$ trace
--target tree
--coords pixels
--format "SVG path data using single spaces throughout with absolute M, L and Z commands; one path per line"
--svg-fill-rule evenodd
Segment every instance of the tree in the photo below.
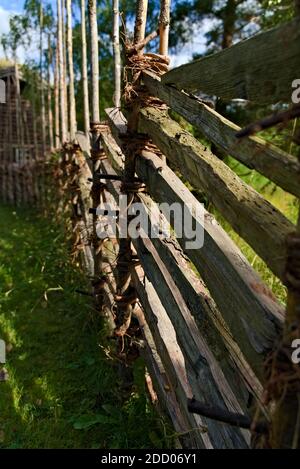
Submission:
M 114 102 L 115 106 L 119 108 L 121 100 L 121 56 L 120 52 L 119 31 L 119 0 L 113 0 L 113 38 L 114 60 L 115 83 Z
M 74 81 L 73 56 L 73 50 L 72 27 L 72 17 L 71 0 L 67 0 L 66 4 L 67 12 L 67 46 L 68 54 L 69 76 L 69 92 L 70 114 L 70 137 L 71 141 L 75 141 L 75 134 L 77 129 L 76 120 L 76 106 L 75 102 Z
M 46 147 L 46 128 L 45 105 L 44 85 L 43 70 L 43 25 L 44 27 L 43 20 L 43 7 L 42 2 L 41 0 L 39 7 L 39 18 L 40 40 L 40 84 L 41 106 L 41 112 L 42 134 L 42 138 L 43 154 L 45 153 Z
M 58 55 L 59 63 L 59 85 L 60 107 L 61 133 L 61 142 L 65 144 L 67 137 L 66 115 L 65 111 L 66 109 L 65 96 L 65 70 L 64 61 L 63 38 L 63 30 L 62 11 L 62 7 L 61 0 L 57 0 L 57 25 L 58 29 L 57 40 Z
M 81 12 L 81 25 L 82 57 L 82 79 L 83 91 L 84 123 L 84 129 L 86 137 L 90 136 L 89 135 L 90 121 L 89 112 L 89 96 L 88 92 L 87 59 L 87 53 L 86 30 L 86 25 L 85 4 L 85 0 L 80 0 Z
M 99 59 L 98 36 L 97 13 L 96 0 L 88 0 L 88 8 L 90 29 L 91 41 L 91 73 L 92 95 L 92 122 L 96 123 L 100 122 L 99 99 Z

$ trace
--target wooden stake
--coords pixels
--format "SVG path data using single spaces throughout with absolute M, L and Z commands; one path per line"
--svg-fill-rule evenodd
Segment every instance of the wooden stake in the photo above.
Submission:
M 119 31 L 119 0 L 113 0 L 113 38 L 114 60 L 114 68 L 115 84 L 114 101 L 115 107 L 120 108 L 121 100 L 121 56 L 120 52 Z
M 146 25 L 147 16 L 148 0 L 138 0 L 137 2 L 136 13 L 136 17 L 134 33 L 134 44 L 140 43 L 145 37 Z M 143 54 L 143 49 L 142 49 L 138 51 L 139 56 Z
M 87 64 L 87 53 L 86 32 L 86 28 L 85 5 L 85 0 L 81 0 L 81 29 L 82 51 L 82 73 L 83 95 L 84 117 L 84 129 L 87 139 L 89 139 L 90 122 L 89 111 L 89 94 L 88 87 Z
M 67 0 L 66 7 L 67 5 L 67 41 L 68 57 L 69 59 L 68 63 L 69 69 L 69 104 L 70 110 L 69 108 L 70 120 L 70 140 L 73 141 L 75 140 L 76 128 L 77 127 L 76 122 L 76 105 L 75 101 L 74 80 L 73 55 L 73 49 L 72 26 L 72 15 L 71 0 Z
M 48 113 L 48 118 L 49 136 L 50 150 L 52 151 L 54 146 L 53 129 L 53 124 L 52 103 L 51 82 L 51 72 L 50 74 L 52 59 L 51 38 L 50 32 L 48 35 L 48 54 L 47 85 L 47 91 Z
M 298 219 L 295 234 L 290 236 L 287 242 L 286 283 L 288 290 L 286 314 L 281 343 L 277 347 L 273 359 L 270 363 L 271 370 L 267 370 L 270 375 L 269 381 L 267 384 L 267 393 L 272 405 L 272 417 L 271 428 L 269 438 L 271 447 L 277 449 L 300 449 L 300 376 L 299 369 L 300 365 L 292 362 L 293 346 L 293 340 L 300 340 L 300 271 L 299 267 L 300 251 L 300 213 L 298 213 Z M 296 16 L 300 11 L 300 0 L 295 1 L 296 8 L 295 12 Z M 298 153 L 298 158 L 300 158 L 300 147 Z
M 65 143 L 67 138 L 67 132 L 65 110 L 66 106 L 65 99 L 65 84 L 64 63 L 63 40 L 63 35 L 62 31 L 63 27 L 62 16 L 62 9 L 61 0 L 57 0 L 57 5 L 58 27 L 58 38 L 57 42 L 59 61 L 59 86 L 60 108 L 61 132 L 61 144 Z
M 168 55 L 169 34 L 170 20 L 170 6 L 171 0 L 161 0 L 161 5 L 159 21 L 159 29 L 160 39 L 159 54 L 166 56 Z
M 59 106 L 60 102 L 59 89 L 59 50 L 58 41 L 56 45 L 55 56 L 55 60 L 54 81 L 54 97 L 55 119 L 55 147 L 57 150 L 60 146 L 60 111 Z
M 88 6 L 89 18 L 91 37 L 91 72 L 92 76 L 91 80 L 92 84 L 92 119 L 91 119 L 93 123 L 100 123 L 99 98 L 99 61 L 98 38 L 97 13 L 96 0 L 88 0 Z
M 65 117 L 66 123 L 67 141 L 69 138 L 69 121 L 68 96 L 67 79 L 68 75 L 67 66 L 67 52 L 66 35 L 67 37 L 66 30 L 66 23 L 65 19 L 66 15 L 66 0 L 62 0 L 62 44 L 63 52 L 64 74 L 64 82 L 65 104 Z
M 42 140 L 43 154 L 45 154 L 46 148 L 46 128 L 45 105 L 44 85 L 43 78 L 43 21 L 44 23 L 43 14 L 43 5 L 41 0 L 40 5 L 40 85 L 41 107 L 41 112 L 42 134 Z
M 117 270 L 118 274 L 117 279 L 117 295 L 125 298 L 132 293 L 131 274 L 130 266 L 132 262 L 132 256 L 131 239 L 127 233 L 127 238 L 120 238 Z M 141 42 L 145 36 L 147 13 L 148 0 L 137 0 L 136 18 L 134 34 L 134 45 Z M 132 302 L 118 307 L 116 323 L 117 327 L 115 334 L 123 337 L 130 325 L 133 307 Z M 135 176 L 135 156 L 134 151 L 125 149 L 124 178 L 124 183 L 129 183 L 133 181 Z M 138 104 L 130 110 L 130 114 L 128 120 L 128 136 L 134 139 L 134 135 L 137 133 L 138 125 L 138 115 L 140 106 Z M 134 193 L 128 194 L 131 201 L 134 199 Z M 142 56 L 143 52 L 142 48 L 137 53 Z

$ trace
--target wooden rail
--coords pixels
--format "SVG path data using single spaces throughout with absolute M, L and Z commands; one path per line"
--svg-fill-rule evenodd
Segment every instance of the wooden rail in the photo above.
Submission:
M 294 231 L 295 227 L 274 207 L 253 189 L 242 181 L 232 170 L 178 124 L 170 118 L 166 112 L 151 108 L 146 108 L 141 111 L 139 128 L 141 132 L 148 133 L 154 142 L 163 152 L 170 161 L 179 169 L 182 174 L 194 187 L 199 189 L 206 194 L 214 205 L 233 227 L 238 234 L 246 240 L 279 278 L 283 276 L 285 257 L 285 240 L 287 235 Z M 284 254 L 278 257 L 278 252 Z
M 249 137 L 242 139 L 237 139 L 236 134 L 241 128 L 218 113 L 206 104 L 194 96 L 191 96 L 173 87 L 165 85 L 161 82 L 160 78 L 148 72 L 143 72 L 143 80 L 151 95 L 156 96 L 162 100 L 194 126 L 210 141 L 251 169 L 255 169 L 288 192 L 300 198 L 300 164 L 298 159 L 281 150 L 269 142 L 257 137 Z
M 281 100 L 289 102 L 291 99 L 292 83 L 300 73 L 300 58 L 299 54 L 300 42 L 300 17 L 292 21 L 265 32 L 256 35 L 229 48 L 217 53 L 178 67 L 165 74 L 162 78 L 162 84 L 174 86 L 178 89 L 199 90 L 209 95 L 214 95 L 229 100 L 237 98 L 248 100 L 261 104 L 274 103 Z

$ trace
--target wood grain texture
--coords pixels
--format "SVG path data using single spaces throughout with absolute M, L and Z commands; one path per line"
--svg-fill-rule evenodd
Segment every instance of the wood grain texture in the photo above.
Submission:
M 202 439 L 197 443 L 198 437 L 197 433 L 190 432 L 191 425 L 184 412 L 181 411 L 181 406 L 176 395 L 176 388 L 172 387 L 172 382 L 169 378 L 157 350 L 153 336 L 144 316 L 143 310 L 137 307 L 133 310 L 133 314 L 139 322 L 143 339 L 140 350 L 144 358 L 154 384 L 155 390 L 159 397 L 159 405 L 167 412 L 170 417 L 175 429 L 179 434 L 180 440 L 185 448 L 194 448 L 203 445 Z M 123 168 L 122 160 L 118 160 L 118 155 L 121 151 L 110 134 L 106 132 L 101 135 L 102 143 L 107 146 L 106 151 L 108 159 L 101 162 L 102 171 L 108 174 L 113 174 L 115 173 L 122 174 Z M 120 192 L 120 181 L 107 181 L 108 190 L 114 199 L 114 205 L 118 205 L 118 199 Z M 144 273 L 140 266 L 134 271 L 135 280 L 139 279 L 143 281 L 139 288 L 143 288 L 144 282 Z M 141 297 L 145 299 L 147 295 L 144 293 Z M 111 165 L 111 162 L 116 167 L 115 171 Z M 114 296 L 110 298 L 112 306 Z
M 177 343 L 185 365 L 187 382 L 191 389 L 193 396 L 205 403 L 218 406 L 235 412 L 242 413 L 242 409 L 238 402 L 221 369 L 200 332 L 179 290 L 167 269 L 162 262 L 150 239 L 141 237 L 132 240 L 146 275 L 159 298 L 164 310 L 164 315 L 158 316 L 156 308 L 154 312 L 158 321 L 153 327 L 153 333 L 157 333 L 162 324 L 166 324 L 165 334 L 171 334 L 168 338 L 168 349 L 171 357 L 173 356 L 172 343 Z M 202 419 L 207 427 L 209 436 L 214 448 L 244 448 L 248 447 L 245 437 L 249 440 L 249 433 L 244 435 L 240 430 L 236 431 L 233 427 L 222 425 L 210 419 Z M 182 404 L 185 401 L 181 399 Z
M 284 274 L 285 264 L 285 240 L 287 235 L 295 230 L 294 225 L 289 221 L 273 206 L 252 188 L 243 182 L 233 171 L 179 125 L 168 116 L 167 112 L 152 108 L 145 108 L 140 113 L 140 131 L 149 134 L 153 141 L 189 182 L 196 188 L 204 192 L 213 204 L 227 220 L 238 234 L 251 246 L 277 276 L 282 279 Z
M 262 396 L 262 385 L 249 365 L 235 340 L 234 340 L 204 283 L 194 272 L 188 258 L 183 252 L 174 235 L 166 238 L 152 238 L 152 242 L 160 257 L 180 291 L 184 300 L 193 316 L 200 332 L 206 339 L 214 355 L 220 364 L 225 375 L 232 389 L 236 389 L 235 394 L 244 411 L 246 411 L 249 399 L 249 393 L 253 395 L 260 401 Z M 111 166 L 110 174 L 114 173 L 114 167 L 117 174 L 122 174 L 122 164 L 121 151 L 111 135 L 107 133 L 102 135 L 103 142 L 109 162 Z M 139 194 L 139 198 L 149 216 L 149 228 L 151 229 L 154 224 L 158 225 L 162 216 L 156 203 L 146 194 Z M 109 181 L 108 186 L 118 201 L 118 195 Z
M 144 156 L 137 160 L 137 175 L 146 183 L 150 194 L 159 202 L 170 204 L 177 202 L 183 206 L 191 207 L 191 215 L 196 223 L 204 229 L 204 247 L 199 249 L 186 249 L 186 237 L 178 238 L 178 242 L 197 268 L 217 305 L 232 335 L 239 346 L 246 359 L 260 380 L 263 380 L 263 363 L 265 355 L 272 346 L 282 324 L 283 312 L 270 290 L 266 287 L 237 247 L 216 221 L 211 214 L 205 211 L 204 216 L 204 224 L 194 214 L 198 202 L 186 187 L 168 167 L 161 169 L 161 160 L 153 155 L 148 158 Z
M 169 237 L 152 237 L 151 240 L 161 260 L 170 274 L 197 324 L 199 331 L 205 339 L 221 367 L 232 389 L 235 389 L 235 394 L 244 411 L 248 411 L 249 393 L 261 402 L 263 387 L 259 380 L 245 359 L 240 348 L 232 336 L 216 305 L 203 281 L 194 271 L 193 267 L 174 236 L 171 233 Z M 164 218 L 157 205 L 148 194 L 140 194 L 139 197 L 149 217 L 150 229 L 154 224 L 159 225 L 159 219 Z
M 143 72 L 143 80 L 149 91 L 153 96 L 157 96 L 175 111 L 200 130 L 203 135 L 213 143 L 251 169 L 255 169 L 288 192 L 289 192 L 300 198 L 300 164 L 296 157 L 292 156 L 266 141 L 258 137 L 247 137 L 243 139 L 238 139 L 235 135 L 241 128 L 233 123 L 199 100 L 172 87 L 161 84 L 161 79 L 147 72 Z
M 237 362 L 241 359 L 241 369 L 250 365 L 249 374 L 253 376 L 252 369 L 261 383 L 263 379 L 263 363 L 265 355 L 273 345 L 283 320 L 283 309 L 277 302 L 271 291 L 266 287 L 237 247 L 217 222 L 212 215 L 205 211 L 204 216 L 204 224 L 194 217 L 194 222 L 201 225 L 204 231 L 205 248 L 193 250 L 186 250 L 185 237 L 177 239 L 181 246 L 198 270 L 218 307 L 228 327 L 230 334 L 224 334 L 224 326 L 218 326 L 228 348 Z M 199 203 L 187 188 L 167 166 L 162 167 L 162 162 L 157 156 L 152 154 L 148 158 L 145 154 L 137 160 L 136 168 L 138 176 L 147 183 L 147 187 L 151 195 L 159 202 L 166 202 L 170 204 L 177 202 L 183 206 L 196 207 Z M 122 169 L 122 160 L 118 150 L 114 150 L 110 155 L 116 161 L 115 165 Z M 118 132 L 120 119 L 109 121 L 115 136 Z M 124 132 L 125 118 L 121 118 L 120 133 Z M 117 145 L 112 143 L 113 139 L 107 141 L 110 150 Z M 254 394 L 259 395 L 262 389 L 259 384 Z M 252 383 L 256 382 L 255 377 L 250 379 Z
M 153 336 L 154 342 L 165 369 L 168 370 L 168 376 L 170 380 L 170 385 L 175 391 L 178 401 L 182 403 L 181 411 L 184 415 L 190 426 L 190 430 L 198 428 L 198 431 L 190 431 L 194 438 L 194 448 L 213 448 L 213 445 L 207 432 L 207 428 L 202 418 L 198 419 L 199 416 L 188 413 L 187 406 L 183 405 L 187 397 L 193 394 L 191 387 L 188 380 L 185 362 L 183 355 L 177 342 L 175 330 L 152 284 L 145 276 L 143 271 L 135 269 L 132 273 L 133 280 L 150 330 Z
M 217 53 L 178 67 L 165 74 L 161 79 L 164 84 L 172 85 L 179 89 L 198 90 L 210 95 L 215 95 L 224 99 L 232 99 L 239 98 L 263 104 L 274 103 L 282 100 L 290 103 L 292 90 L 291 85 L 294 79 L 300 75 L 300 17 L 292 21 L 243 41 L 227 49 Z

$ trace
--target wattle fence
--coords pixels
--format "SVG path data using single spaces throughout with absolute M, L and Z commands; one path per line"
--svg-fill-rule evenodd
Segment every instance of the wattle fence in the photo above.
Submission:
M 74 253 L 81 253 L 88 273 L 92 278 L 93 293 L 98 306 L 113 324 L 119 356 L 130 366 L 126 352 L 136 347 L 144 357 L 160 404 L 170 417 L 182 445 L 191 448 L 246 448 L 251 446 L 251 433 L 256 442 L 262 434 L 267 438 L 270 419 L 268 380 L 264 363 L 282 334 L 285 310 L 236 245 L 212 215 L 196 199 L 182 179 L 203 193 L 239 236 L 244 239 L 277 277 L 294 293 L 296 284 L 287 280 L 288 264 L 287 238 L 296 233 L 296 227 L 261 195 L 239 178 L 225 163 L 170 117 L 168 110 L 172 109 L 197 128 L 206 139 L 248 167 L 257 171 L 294 196 L 300 198 L 300 164 L 297 158 L 256 136 L 237 137 L 238 127 L 191 93 L 196 90 L 225 99 L 248 99 L 259 104 L 291 101 L 292 81 L 300 75 L 300 19 L 291 22 L 253 37 L 226 50 L 164 73 L 167 58 L 157 54 L 128 54 L 127 65 L 131 88 L 125 87 L 127 120 L 119 108 L 106 109 L 106 122 L 94 124 L 92 146 L 83 133 L 77 133 L 77 145 L 64 146 L 56 179 L 64 182 L 60 187 L 69 191 L 68 203 L 72 210 L 73 230 L 75 234 Z M 204 247 L 188 248 L 190 239 L 182 228 L 179 236 L 174 225 L 167 237 L 98 237 L 99 230 L 108 224 L 108 205 L 114 213 L 118 229 L 121 216 L 119 198 L 126 193 L 128 201 L 127 210 L 135 201 L 140 203 L 154 228 L 171 224 L 167 207 L 175 203 L 187 210 L 195 228 L 204 233 Z M 2 186 L 6 179 L 2 169 Z

